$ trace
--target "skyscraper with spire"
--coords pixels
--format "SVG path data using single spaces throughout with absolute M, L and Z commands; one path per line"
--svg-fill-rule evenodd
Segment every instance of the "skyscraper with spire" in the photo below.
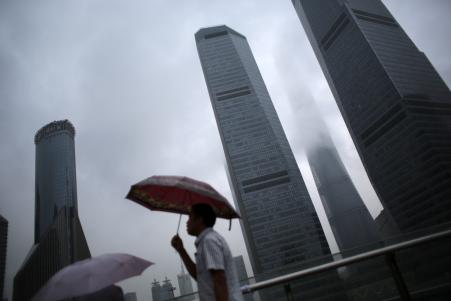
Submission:
M 330 252 L 325 236 L 304 182 L 272 102 L 245 36 L 225 25 L 201 29 L 195 34 L 196 44 L 222 143 L 236 204 L 242 217 L 241 223 L 247 248 L 255 275 L 258 280 L 297 270 L 303 266 L 313 265 L 312 259 L 322 258 Z
M 165 280 L 161 281 L 163 282 L 162 286 L 155 278 L 153 283 L 152 284 L 151 293 L 152 291 L 152 300 L 155 301 L 161 301 L 172 300 L 174 297 L 174 291 L 175 289 L 170 281 L 166 276 Z
M 382 203 L 401 231 L 410 231 L 451 221 L 451 110 L 451 94 L 448 87 L 424 54 L 419 50 L 380 0 L 292 0 L 349 130 L 371 181 Z

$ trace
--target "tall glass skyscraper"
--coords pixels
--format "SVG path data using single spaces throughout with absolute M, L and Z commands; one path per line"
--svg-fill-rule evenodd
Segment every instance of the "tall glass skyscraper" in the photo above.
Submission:
M 18 271 L 14 279 L 13 297 L 14 301 L 30 300 L 47 281 L 60 269 L 77 261 L 92 257 L 78 216 L 77 203 L 77 196 L 75 166 L 75 148 L 74 141 L 75 129 L 68 120 L 51 122 L 40 129 L 35 136 L 36 152 L 35 207 L 35 242 Z M 95 295 L 92 300 L 101 300 Z
M 339 156 L 331 140 L 330 143 L 319 145 L 311 149 L 307 152 L 307 156 L 318 191 L 333 233 L 341 252 L 351 249 L 359 247 L 359 251 L 365 245 L 373 244 L 379 240 L 376 226 L 374 221 L 356 189 Z
M 53 222 L 59 210 L 65 206 L 68 208 L 73 208 L 75 215 L 77 212 L 77 194 L 76 179 L 75 156 L 75 146 L 74 142 L 75 130 L 72 124 L 67 120 L 51 122 L 40 129 L 35 136 L 36 151 L 35 170 L 35 243 L 39 242 L 41 237 Z
M 236 204 L 242 217 L 241 224 L 252 266 L 257 279 L 275 275 L 297 269 L 311 259 L 317 258 L 330 253 L 322 228 L 292 152 L 270 97 L 246 39 L 243 35 L 226 26 L 217 26 L 199 30 L 195 35 L 199 55 L 222 142 Z
M 373 185 L 386 210 L 391 214 L 401 231 L 409 231 L 442 223 L 451 220 L 451 94 L 447 86 L 426 57 L 415 45 L 380 0 L 292 0 L 295 8 L 313 47 Z

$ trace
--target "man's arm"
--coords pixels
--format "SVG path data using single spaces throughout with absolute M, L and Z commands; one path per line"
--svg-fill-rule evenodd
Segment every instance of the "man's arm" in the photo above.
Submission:
M 213 280 L 216 301 L 228 301 L 228 289 L 226 276 L 224 270 L 210 270 Z
M 183 262 L 189 273 L 193 278 L 197 280 L 197 271 L 195 263 L 192 260 L 186 251 L 183 245 L 181 238 L 177 235 L 172 238 L 171 243 L 171 244 L 174 248 L 179 254 L 182 259 Z

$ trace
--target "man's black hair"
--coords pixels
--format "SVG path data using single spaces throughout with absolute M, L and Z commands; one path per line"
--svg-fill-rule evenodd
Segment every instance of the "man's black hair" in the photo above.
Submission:
M 216 214 L 210 205 L 203 203 L 200 203 L 192 205 L 191 209 L 191 213 L 197 217 L 203 218 L 202 219 L 204 223 L 207 227 L 213 227 L 216 221 Z

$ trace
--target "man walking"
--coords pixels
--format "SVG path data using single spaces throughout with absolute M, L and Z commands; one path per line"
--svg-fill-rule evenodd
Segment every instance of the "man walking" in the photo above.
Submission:
M 204 204 L 196 204 L 191 207 L 191 211 L 187 223 L 187 233 L 197 237 L 195 241 L 196 250 L 195 257 L 196 263 L 191 259 L 184 247 L 181 238 L 177 235 L 172 238 L 171 243 L 182 259 L 191 276 L 197 281 L 200 301 L 243 301 L 236 271 L 232 260 L 232 256 L 229 248 L 224 238 L 212 228 L 216 220 L 216 215 L 211 206 Z

